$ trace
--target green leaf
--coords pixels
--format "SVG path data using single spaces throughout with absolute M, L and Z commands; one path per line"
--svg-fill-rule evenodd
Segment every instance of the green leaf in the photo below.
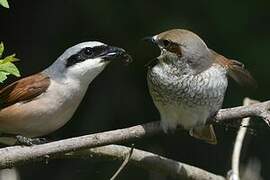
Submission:
M 1 5 L 6 8 L 9 8 L 9 5 L 7 0 L 0 0 L 0 5 Z
M 11 54 L 13 55 L 10 55 L 1 60 L 0 59 L 0 64 L 6 63 L 9 62 L 14 62 L 20 60 L 14 56 L 16 56 L 16 54 Z
M 0 58 L 1 58 L 4 51 L 4 45 L 2 41 L 0 44 Z
M 7 78 L 7 76 L 9 73 L 4 72 L 0 72 L 0 83 L 3 83 Z
M 0 64 L 0 73 L 3 72 L 8 73 L 7 75 L 11 74 L 17 77 L 20 77 L 20 73 L 16 66 L 12 63 L 10 62 L 6 62 L 8 63 L 4 63 Z
M 16 66 L 12 63 L 14 62 L 20 60 L 15 57 L 17 55 L 13 54 L 1 59 L 0 60 L 0 83 L 1 83 L 6 80 L 8 75 L 13 75 L 17 77 L 20 77 L 20 73 Z M 5 48 L 4 49 L 4 45 L 1 41 L 0 46 L 0 59 L 3 53 Z M 0 1 L 1 3 L 1 0 Z

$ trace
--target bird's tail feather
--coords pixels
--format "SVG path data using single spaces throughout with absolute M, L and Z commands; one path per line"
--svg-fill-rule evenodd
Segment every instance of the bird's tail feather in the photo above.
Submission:
M 213 126 L 211 125 L 206 125 L 208 126 L 204 126 L 196 127 L 190 130 L 189 133 L 191 136 L 201 140 L 207 141 L 205 142 L 212 144 L 217 144 L 217 141 Z

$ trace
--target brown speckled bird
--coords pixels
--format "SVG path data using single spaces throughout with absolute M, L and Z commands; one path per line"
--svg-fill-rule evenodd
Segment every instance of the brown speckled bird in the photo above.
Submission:
M 206 121 L 214 116 L 222 106 L 225 93 L 228 83 L 228 76 L 232 78 L 241 85 L 256 86 L 256 82 L 245 68 L 243 64 L 237 61 L 229 59 L 208 48 L 204 41 L 197 35 L 190 31 L 181 29 L 172 29 L 164 32 L 147 39 L 149 39 L 160 48 L 161 52 L 160 56 L 155 60 L 155 64 L 150 66 L 147 75 L 149 90 L 155 104 L 160 113 L 162 126 L 165 132 L 174 130 L 178 125 L 189 131 L 191 136 L 198 138 L 212 144 L 216 144 L 217 142 L 213 127 L 212 125 L 206 125 Z

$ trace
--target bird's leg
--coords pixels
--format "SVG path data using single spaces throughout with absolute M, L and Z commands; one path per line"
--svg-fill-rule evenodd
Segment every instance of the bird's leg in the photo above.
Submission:
M 206 125 L 215 124 L 219 123 L 218 122 L 216 118 L 216 116 L 218 112 L 216 112 L 214 113 L 208 117 L 206 121 Z
M 174 134 L 176 130 L 176 127 L 172 127 L 168 125 L 170 124 L 166 121 L 164 122 L 165 121 L 161 121 L 161 126 L 163 130 L 166 134 Z
M 16 141 L 15 144 L 20 145 L 30 146 L 35 145 L 43 144 L 49 142 L 46 138 L 31 138 L 20 135 L 6 133 L 2 133 L 1 132 L 0 137 L 6 138 L 10 138 Z
M 47 139 L 43 138 L 30 138 L 19 135 L 16 135 L 16 142 L 17 140 L 16 144 L 29 146 L 43 144 L 48 142 Z

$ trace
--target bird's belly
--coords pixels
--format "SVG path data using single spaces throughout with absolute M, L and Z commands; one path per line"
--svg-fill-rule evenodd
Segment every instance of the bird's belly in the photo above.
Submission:
M 172 130 L 176 129 L 179 126 L 183 127 L 183 128 L 188 130 L 196 126 L 201 126 L 205 124 L 207 119 L 209 116 L 209 108 L 206 106 L 195 106 L 191 107 L 183 104 L 174 105 L 171 104 L 167 105 L 163 105 L 161 106 L 157 105 L 158 108 L 160 112 L 161 118 L 162 126 L 165 131 Z
M 0 132 L 4 133 L 13 134 L 19 134 L 28 137 L 33 137 L 42 136 L 50 133 L 58 129 L 64 125 L 72 116 L 76 108 L 71 106 L 72 107 L 65 107 L 65 106 L 52 109 L 48 111 L 45 111 L 46 108 L 42 105 L 38 105 L 38 107 L 34 110 L 35 112 L 32 111 L 33 106 L 29 105 L 32 103 L 27 103 L 23 105 L 21 104 L 16 104 L 12 106 L 17 106 L 15 111 L 18 113 L 7 114 L 11 112 L 5 112 L 5 109 L 2 111 L 0 119 Z M 22 107 L 25 111 L 19 111 Z
M 19 134 L 28 137 L 36 137 L 46 135 L 58 129 L 68 122 L 76 110 L 84 95 L 84 91 L 82 94 L 78 93 L 68 99 L 58 96 L 52 97 L 48 97 L 48 95 L 44 94 L 37 98 L 29 102 L 18 103 L 13 105 L 8 108 L 5 108 L 0 111 L 0 132 L 10 134 Z

